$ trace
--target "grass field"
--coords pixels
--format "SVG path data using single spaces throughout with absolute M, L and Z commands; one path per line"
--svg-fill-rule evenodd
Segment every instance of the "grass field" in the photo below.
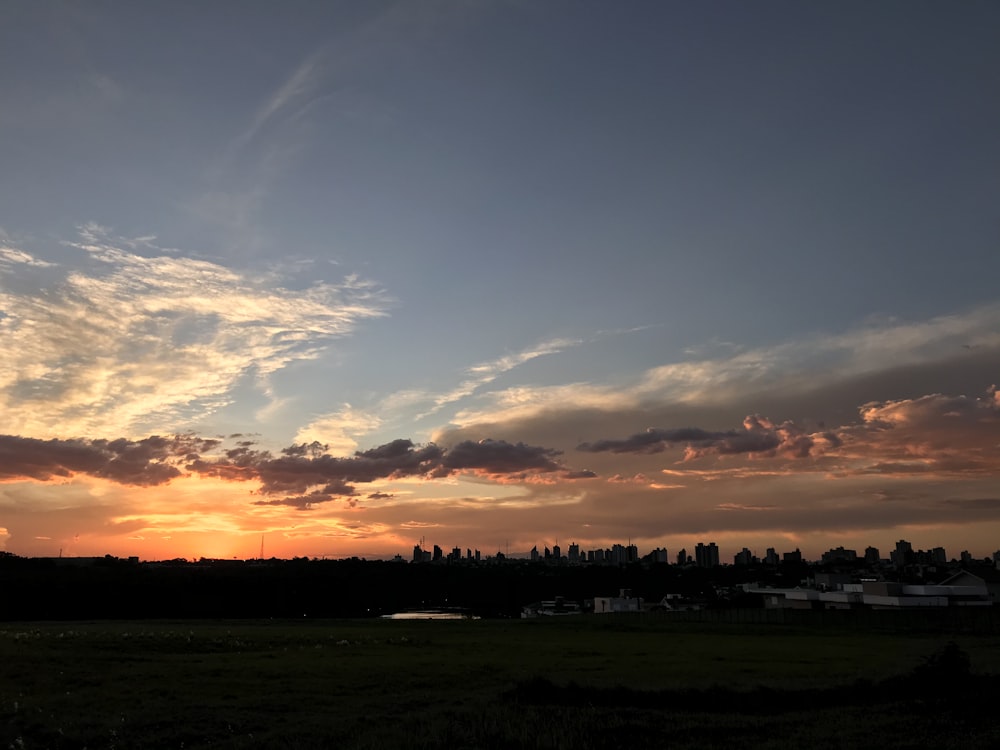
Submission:
M 972 663 L 971 675 L 927 660 L 950 640 L 943 636 L 821 631 L 770 626 L 754 628 L 671 623 L 663 620 L 590 617 L 519 621 L 345 621 L 65 623 L 0 625 L 0 748 L 340 748 L 879 747 L 999 747 L 1000 735 L 992 716 L 1000 664 L 1000 640 L 994 635 L 953 639 Z

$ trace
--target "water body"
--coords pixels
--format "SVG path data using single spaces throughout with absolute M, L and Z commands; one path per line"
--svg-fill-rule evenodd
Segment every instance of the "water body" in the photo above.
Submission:
M 413 620 L 417 619 L 422 620 L 454 620 L 481 619 L 477 616 L 471 615 L 459 611 L 449 610 L 416 610 L 394 613 L 380 616 L 380 619 L 405 620 Z

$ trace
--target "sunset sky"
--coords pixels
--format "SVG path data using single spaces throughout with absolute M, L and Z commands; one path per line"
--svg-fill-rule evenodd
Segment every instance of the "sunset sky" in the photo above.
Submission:
M 23 555 L 137 555 L 143 559 L 221 557 L 267 556 L 408 556 L 415 542 L 524 553 L 535 545 L 680 547 L 715 540 L 727 562 L 740 548 L 794 550 L 814 559 L 831 546 L 891 548 L 897 539 L 985 556 L 1000 548 L 1000 8 L 997 2 L 647 2 L 422 0 L 418 2 L 36 1 L 0 3 L 0 549 Z

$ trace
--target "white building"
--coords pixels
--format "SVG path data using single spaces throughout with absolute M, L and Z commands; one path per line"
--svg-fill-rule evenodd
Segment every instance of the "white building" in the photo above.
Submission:
M 642 599 L 638 597 L 632 597 L 630 591 L 626 589 L 621 589 L 618 597 L 595 597 L 594 602 L 594 613 L 597 614 L 640 612 L 642 608 Z
M 893 608 L 968 606 L 992 606 L 991 596 L 984 580 L 965 571 L 952 576 L 939 584 L 907 584 L 879 581 L 844 584 L 836 590 L 755 588 L 749 591 L 763 595 L 766 608 L 816 608 L 831 609 L 869 607 L 874 609 Z

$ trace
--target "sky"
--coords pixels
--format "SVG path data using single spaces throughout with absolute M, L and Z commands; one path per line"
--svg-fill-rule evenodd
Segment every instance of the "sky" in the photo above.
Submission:
M 1000 548 L 1000 64 L 1000 5 L 994 2 L 651 2 L 452 0 L 341 2 L 0 0 L 0 537 L 0 549 L 29 556 L 249 557 L 409 557 L 415 543 L 524 554 L 534 546 L 685 548 L 715 540 L 725 561 L 739 550 L 796 549 L 812 559 L 831 547 L 890 549 L 897 539 L 982 557 Z

